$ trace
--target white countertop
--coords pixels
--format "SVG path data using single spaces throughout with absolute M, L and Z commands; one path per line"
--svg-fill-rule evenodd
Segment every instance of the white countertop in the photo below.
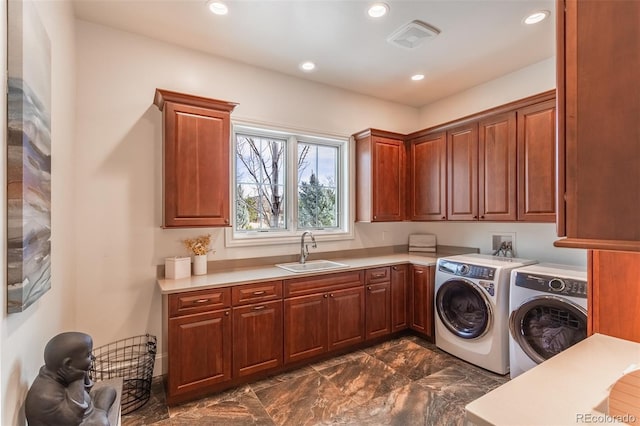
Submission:
M 595 334 L 465 406 L 467 421 L 477 425 L 528 425 L 621 424 L 607 415 L 607 401 L 610 387 L 623 375 L 623 371 L 633 364 L 640 366 L 640 343 L 633 342 L 600 334 Z
M 212 288 L 220 286 L 237 285 L 252 282 L 294 278 L 353 270 L 409 263 L 417 265 L 428 266 L 436 265 L 438 254 L 411 254 L 407 253 L 358 258 L 358 257 L 351 258 L 331 259 L 330 260 L 349 265 L 345 268 L 303 273 L 290 272 L 272 265 L 265 265 L 248 268 L 241 268 L 218 271 L 200 276 L 193 276 L 179 280 L 158 279 L 157 283 L 161 290 L 162 294 L 168 294 L 186 291 Z

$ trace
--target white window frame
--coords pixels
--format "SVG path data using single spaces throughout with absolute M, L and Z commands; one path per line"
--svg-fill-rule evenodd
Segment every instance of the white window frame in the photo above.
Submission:
M 354 230 L 353 207 L 354 203 L 353 190 L 353 175 L 350 171 L 354 165 L 352 147 L 348 137 L 336 135 L 327 135 L 302 130 L 282 128 L 266 124 L 256 124 L 249 122 L 241 122 L 233 121 L 230 142 L 231 184 L 231 216 L 233 225 L 225 230 L 225 247 L 235 247 L 279 244 L 287 244 L 299 241 L 301 234 L 310 229 L 297 229 L 298 203 L 297 195 L 298 187 L 297 159 L 298 155 L 298 142 L 338 147 L 338 164 L 337 173 L 339 182 L 337 188 L 338 220 L 339 224 L 338 228 L 322 229 L 311 229 L 317 241 L 329 241 L 355 239 Z M 279 138 L 287 137 L 285 161 L 285 186 L 286 202 L 285 207 L 286 229 L 281 231 L 236 231 L 235 222 L 237 205 L 236 200 L 236 134 L 244 132 L 261 136 Z

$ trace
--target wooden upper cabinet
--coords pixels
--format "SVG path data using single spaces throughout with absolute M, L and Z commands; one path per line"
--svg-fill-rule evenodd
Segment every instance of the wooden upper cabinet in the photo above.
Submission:
M 558 104 L 559 128 L 558 147 L 560 163 L 559 184 L 559 200 L 566 199 L 558 219 L 558 236 L 566 236 L 567 240 L 556 242 L 558 246 L 614 249 L 640 251 L 640 126 L 638 121 L 640 116 L 640 50 L 640 2 L 636 0 L 597 1 L 558 0 L 558 12 Z
M 409 220 L 446 220 L 447 208 L 447 155 L 446 151 L 447 141 L 445 132 L 426 135 L 409 141 L 409 213 Z
M 371 222 L 402 221 L 405 217 L 406 151 L 402 135 L 372 129 L 354 135 L 356 143 L 356 221 Z
M 476 220 L 478 215 L 478 126 L 476 122 L 448 130 L 447 135 L 448 205 L 447 214 L 449 220 Z
M 210 227 L 231 225 L 229 198 L 230 174 L 230 114 L 237 104 L 228 102 L 210 99 L 157 89 L 154 102 L 163 113 L 163 172 L 164 204 L 163 227 Z
M 556 199 L 555 195 L 556 181 L 556 169 L 555 164 L 556 154 L 555 147 L 556 125 L 556 114 L 555 101 L 552 100 L 517 110 L 518 145 L 518 220 L 522 221 L 543 222 L 554 222 L 556 218 Z
M 478 213 L 480 220 L 512 221 L 517 219 L 516 208 L 517 204 L 516 193 L 516 112 L 507 113 L 494 115 L 479 122 L 478 145 Z

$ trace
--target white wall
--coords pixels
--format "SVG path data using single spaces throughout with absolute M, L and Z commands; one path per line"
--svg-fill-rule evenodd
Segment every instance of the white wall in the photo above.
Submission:
M 555 57 L 552 57 L 451 96 L 432 103 L 421 108 L 420 112 L 418 128 L 425 128 L 440 124 L 485 110 L 552 89 L 556 88 Z
M 58 333 L 72 329 L 84 331 L 83 324 L 75 322 L 76 300 L 74 265 L 75 261 L 74 228 L 74 160 L 75 72 L 74 20 L 72 5 L 66 1 L 39 1 L 36 6 L 51 42 L 52 75 L 52 288 L 24 312 L 6 315 L 6 273 L 1 274 L 0 306 L 2 311 L 0 377 L 2 385 L 1 396 L 1 425 L 19 425 L 25 423 L 23 404 L 27 390 L 43 362 L 43 349 L 48 340 Z M 2 99 L 0 103 L 0 127 L 6 130 L 6 103 L 5 78 L 2 78 Z M 2 0 L 0 45 L 6 46 L 6 0 Z M 0 152 L 0 175 L 6 180 L 6 148 Z M 3 238 L 0 259 L 0 270 L 6 271 L 6 242 Z M 6 203 L 2 202 L 0 217 L 3 229 L 6 225 Z M 6 199 L 6 183 L 0 187 L 0 199 Z M 6 147 L 6 131 L 1 131 L 2 146 Z M 6 56 L 1 54 L 2 70 L 6 69 Z

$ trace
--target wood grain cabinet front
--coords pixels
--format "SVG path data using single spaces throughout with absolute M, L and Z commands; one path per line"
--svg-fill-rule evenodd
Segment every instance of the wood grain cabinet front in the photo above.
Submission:
M 405 219 L 406 150 L 403 135 L 373 129 L 369 129 L 354 135 L 356 146 L 356 221 L 370 222 L 401 221 Z
M 280 367 L 283 361 L 283 304 L 282 299 L 268 302 L 252 304 L 233 308 L 233 372 L 235 378 L 251 375 L 255 373 Z
M 232 379 L 232 347 L 231 308 L 177 317 L 169 318 L 168 335 L 168 346 L 169 350 L 167 386 L 167 399 L 169 403 L 188 395 L 197 395 L 206 392 L 208 388 Z
M 163 113 L 163 183 L 164 195 L 163 226 L 168 228 L 177 227 L 214 227 L 231 225 L 229 203 L 230 165 L 230 114 L 237 104 L 164 90 L 156 89 L 154 102 Z
M 428 134 L 408 141 L 409 150 L 409 188 L 408 197 L 409 211 L 408 216 L 410 220 L 415 221 L 427 220 L 432 221 L 447 220 L 447 143 L 446 132 L 438 132 L 434 134 Z
M 558 236 L 568 237 L 555 243 L 556 246 L 607 250 L 640 251 L 640 124 L 640 77 L 640 2 L 635 0 L 603 1 L 558 0 L 557 5 L 557 23 L 558 147 L 559 170 L 558 177 Z
M 410 307 L 409 278 L 409 265 L 395 265 L 391 267 L 391 332 L 401 331 L 409 328 Z
M 391 333 L 391 267 L 387 267 L 367 269 L 365 272 L 365 307 L 366 311 L 365 318 L 365 338 L 368 340 L 387 335 Z
M 365 329 L 365 303 L 363 271 L 355 271 L 287 280 L 284 284 L 284 360 L 285 364 L 297 362 L 305 359 L 312 358 L 330 351 L 351 346 L 364 341 Z
M 410 328 L 432 341 L 434 341 L 435 334 L 434 307 L 434 291 L 435 271 L 435 267 L 411 265 L 411 319 Z

